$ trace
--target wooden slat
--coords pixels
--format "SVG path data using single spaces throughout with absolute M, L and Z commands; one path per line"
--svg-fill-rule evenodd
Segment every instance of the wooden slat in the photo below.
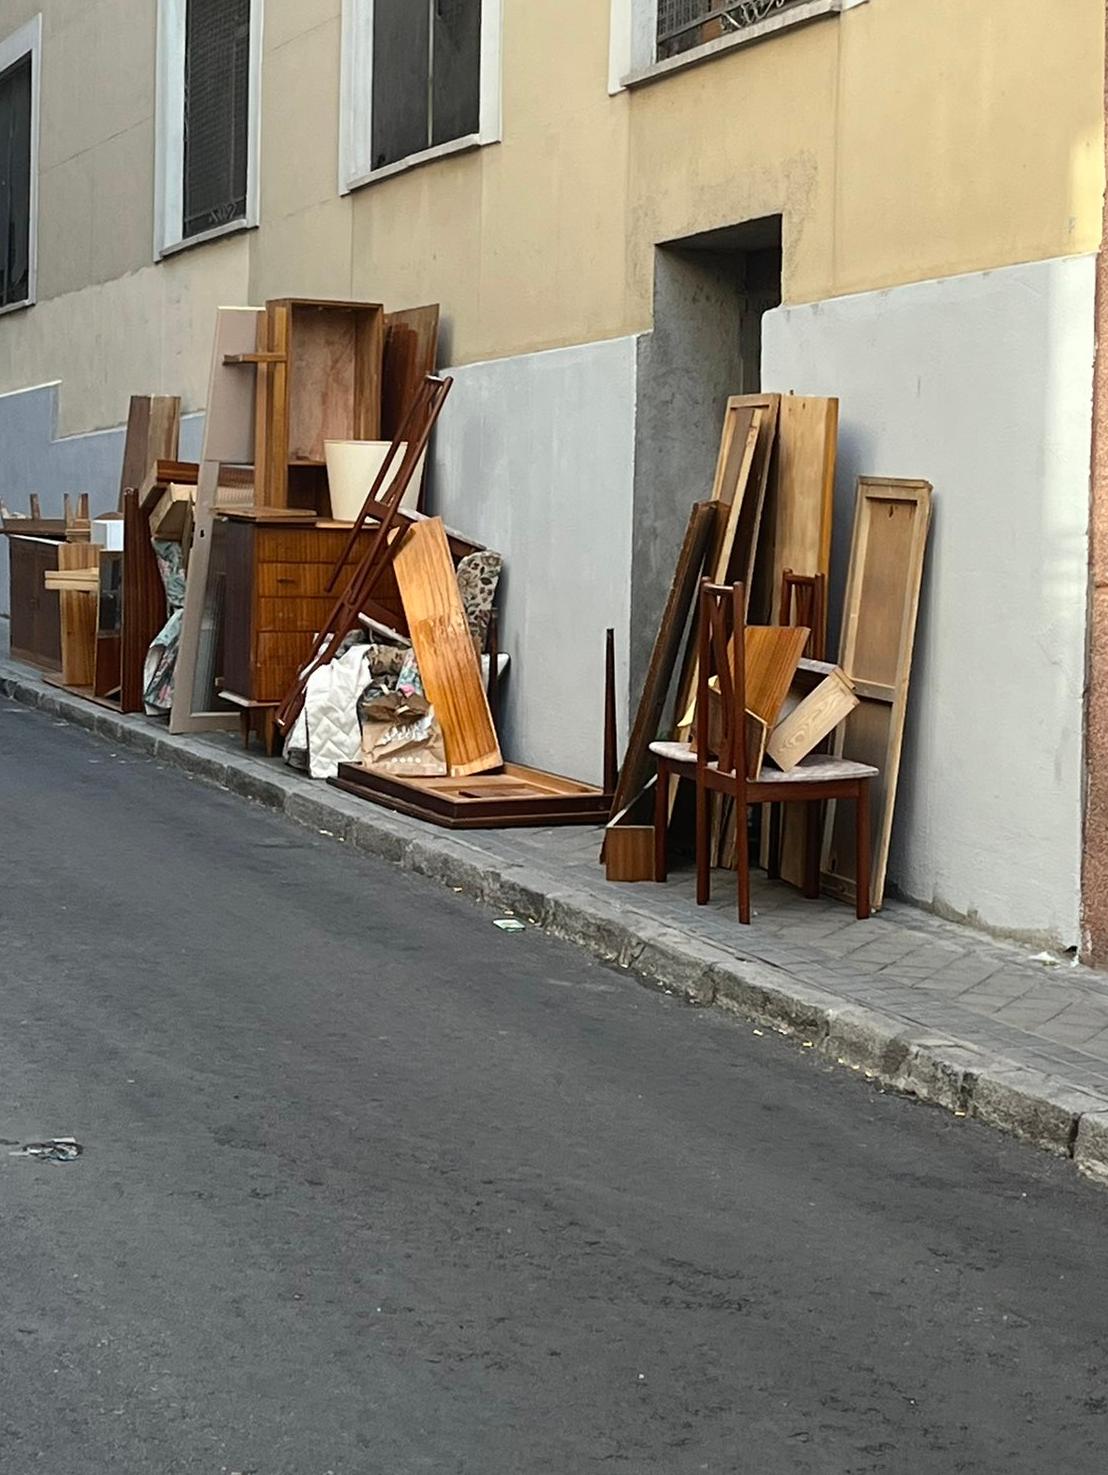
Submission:
M 501 766 L 502 760 L 477 659 L 462 605 L 442 519 L 432 518 L 413 525 L 394 559 L 394 568 L 423 685 L 441 725 L 448 764 L 452 777 L 479 773 Z
M 859 478 L 855 522 L 845 600 L 840 662 L 861 701 L 842 727 L 835 745 L 836 756 L 873 764 L 881 773 L 871 786 L 872 861 L 871 898 L 875 909 L 882 905 L 893 818 L 926 542 L 930 522 L 932 490 L 927 481 Z M 850 806 L 836 805 L 830 817 L 824 854 L 824 883 L 828 890 L 847 897 L 854 896 L 855 860 L 854 821 Z
M 649 744 L 661 735 L 661 725 L 676 666 L 695 601 L 707 549 L 721 510 L 719 502 L 705 502 L 693 506 L 657 634 L 641 696 L 631 730 L 613 804 L 613 815 L 618 814 L 642 790 L 648 779 L 651 765 Z

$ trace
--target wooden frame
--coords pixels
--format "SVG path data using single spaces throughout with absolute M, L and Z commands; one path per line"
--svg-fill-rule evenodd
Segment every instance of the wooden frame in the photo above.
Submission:
M 859 877 L 854 836 L 836 808 L 829 816 L 823 863 L 825 888 L 847 898 L 864 884 L 879 909 L 883 901 L 926 545 L 931 516 L 932 486 L 927 481 L 862 477 L 858 481 L 854 530 L 846 590 L 840 660 L 860 702 L 841 728 L 835 746 L 836 756 L 873 764 L 881 770 L 875 793 L 872 840 L 872 875 Z
M 451 829 L 473 829 L 604 824 L 611 809 L 611 792 L 527 766 L 507 763 L 499 772 L 449 778 L 402 779 L 349 764 L 340 764 L 337 777 L 328 781 L 335 786 L 399 812 Z

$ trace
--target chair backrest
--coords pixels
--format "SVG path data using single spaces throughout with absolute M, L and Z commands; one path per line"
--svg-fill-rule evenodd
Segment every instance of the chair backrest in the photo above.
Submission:
M 698 766 L 710 760 L 710 747 L 715 747 L 718 769 L 723 773 L 734 773 L 739 784 L 745 781 L 747 771 L 745 665 L 745 592 L 743 584 L 717 585 L 706 579 L 701 582 L 699 613 L 699 663 L 695 713 Z M 712 679 L 718 683 L 718 722 L 713 722 Z
M 811 632 L 804 654 L 812 659 L 823 660 L 825 655 L 825 621 L 826 577 L 822 574 L 807 576 L 795 574 L 790 568 L 782 572 L 779 619 L 780 626 L 807 626 Z

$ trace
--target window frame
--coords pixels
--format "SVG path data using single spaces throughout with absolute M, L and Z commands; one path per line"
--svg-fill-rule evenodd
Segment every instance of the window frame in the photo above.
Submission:
M 246 203 L 244 216 L 188 237 L 184 235 L 185 64 L 187 0 L 158 0 L 157 21 L 155 191 L 155 260 L 161 260 L 176 253 L 228 235 L 257 227 L 260 221 L 261 74 L 264 0 L 250 0 L 250 53 L 249 74 Z
M 28 281 L 27 296 L 17 301 L 0 306 L 0 316 L 23 310 L 34 305 L 37 299 L 37 241 L 39 182 L 39 153 L 42 29 L 42 14 L 41 12 L 0 42 L 0 73 L 5 72 L 28 55 L 31 59 L 30 177 L 28 208 Z
M 479 93 L 479 126 L 477 132 L 423 149 L 376 169 L 372 167 L 373 37 L 375 0 L 343 0 L 338 188 L 341 195 L 441 158 L 502 141 L 502 0 L 482 0 Z
M 657 30 L 658 0 L 611 0 L 609 63 L 609 94 L 613 95 L 768 38 L 776 34 L 827 16 L 836 16 L 868 0 L 811 0 L 775 13 L 733 34 L 709 41 L 672 57 L 660 60 L 657 56 Z

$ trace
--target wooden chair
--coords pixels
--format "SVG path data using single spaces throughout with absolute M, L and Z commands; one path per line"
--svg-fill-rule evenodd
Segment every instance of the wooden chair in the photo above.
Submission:
M 706 579 L 701 583 L 699 610 L 699 668 L 695 710 L 696 743 L 656 742 L 650 745 L 658 766 L 655 819 L 655 881 L 667 879 L 667 837 L 671 778 L 693 778 L 696 784 L 697 904 L 706 905 L 710 896 L 711 793 L 733 797 L 737 818 L 737 874 L 739 922 L 750 922 L 750 873 L 745 818 L 749 804 L 806 803 L 807 813 L 804 895 L 817 898 L 820 888 L 822 804 L 831 799 L 855 803 L 857 860 L 856 915 L 860 920 L 870 916 L 870 851 L 869 784 L 879 771 L 865 764 L 812 753 L 788 773 L 769 768 L 750 772 L 756 757 L 748 743 L 745 698 L 745 593 L 742 585 L 713 585 Z M 713 676 L 718 683 L 719 728 L 716 757 L 708 751 Z M 778 861 L 771 844 L 771 877 Z

